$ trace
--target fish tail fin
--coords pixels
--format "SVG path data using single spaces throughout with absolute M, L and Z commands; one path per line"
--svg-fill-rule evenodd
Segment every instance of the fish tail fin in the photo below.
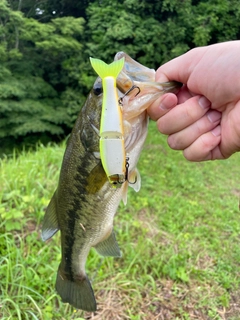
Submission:
M 90 56 L 90 61 L 93 68 L 96 72 L 102 79 L 110 76 L 116 78 L 121 71 L 124 65 L 124 57 L 119 60 L 114 61 L 110 64 L 107 64 L 103 61 L 99 59 L 91 58 Z
M 60 267 L 57 274 L 56 284 L 55 288 L 61 297 L 64 303 L 68 303 L 74 307 L 82 310 L 92 312 L 96 311 L 96 302 L 91 284 L 87 276 L 87 275 L 81 277 L 77 280 L 72 281 L 61 275 Z

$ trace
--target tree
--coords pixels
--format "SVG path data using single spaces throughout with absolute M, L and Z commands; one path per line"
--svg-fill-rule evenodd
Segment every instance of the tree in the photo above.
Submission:
M 42 23 L 32 18 L 25 18 L 21 12 L 10 9 L 6 1 L 0 2 L 0 14 L 2 27 L 0 31 L 0 43 L 1 61 L 0 78 L 2 83 L 0 87 L 0 138 L 25 136 L 30 133 L 58 135 L 65 133 L 65 129 L 71 127 L 76 117 L 76 113 L 80 109 L 79 105 L 83 99 L 81 90 L 78 92 L 79 87 L 78 80 L 71 76 L 71 71 L 69 67 L 74 59 L 81 57 L 81 52 L 83 47 L 79 40 L 84 30 L 83 25 L 85 21 L 81 18 L 65 17 L 61 18 L 57 18 L 47 23 Z M 71 104 L 66 98 L 71 96 Z
M 115 0 L 102 0 L 100 6 L 98 1 L 89 4 L 86 17 L 87 21 L 86 31 L 88 35 L 87 49 L 90 55 L 98 56 L 110 60 L 117 51 L 124 50 L 145 65 L 156 68 L 161 64 L 179 55 L 196 46 L 206 45 L 217 42 L 238 39 L 240 35 L 240 9 L 239 2 L 235 0 L 222 0 L 214 1 L 194 0 L 196 1 L 186 0 L 183 1 L 175 0 L 152 1 L 126 0 L 119 1 Z
M 144 65 L 155 69 L 161 64 L 179 55 L 196 46 L 200 46 L 222 41 L 239 39 L 240 33 L 240 8 L 238 0 L 186 0 L 182 1 L 176 0 L 83 0 L 50 0 L 46 1 L 34 0 L 0 0 L 0 138 L 13 137 L 17 139 L 35 135 L 39 138 L 43 135 L 47 135 L 54 139 L 56 135 L 64 136 L 69 132 L 77 115 L 96 76 L 89 62 L 89 56 L 96 57 L 111 63 L 117 51 L 124 51 Z

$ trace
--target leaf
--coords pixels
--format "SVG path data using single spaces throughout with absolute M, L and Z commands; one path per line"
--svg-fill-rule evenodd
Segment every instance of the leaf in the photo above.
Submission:
M 21 230 L 22 226 L 20 222 L 18 221 L 11 221 L 9 220 L 5 222 L 5 227 L 6 231 Z

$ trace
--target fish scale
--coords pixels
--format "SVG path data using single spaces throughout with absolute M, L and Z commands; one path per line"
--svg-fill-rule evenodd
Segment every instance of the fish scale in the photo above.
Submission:
M 61 247 L 62 255 L 56 279 L 56 289 L 63 302 L 67 302 L 76 308 L 88 311 L 95 311 L 97 307 L 92 287 L 85 270 L 85 266 L 90 249 L 94 247 L 98 253 L 104 256 L 120 257 L 121 253 L 113 229 L 113 221 L 121 199 L 126 205 L 128 185 L 138 192 L 142 183 L 136 167 L 147 134 L 148 118 L 146 110 L 150 104 L 163 94 L 167 92 L 176 92 L 181 84 L 171 82 L 162 84 L 154 82 L 155 71 L 142 66 L 123 52 L 118 52 L 114 60 L 125 59 L 124 66 L 116 81 L 116 85 L 118 89 L 116 98 L 121 98 L 121 106 L 123 130 L 126 151 L 128 159 L 128 172 L 127 180 L 121 184 L 119 188 L 114 188 L 110 182 L 101 162 L 99 146 L 99 134 L 102 111 L 102 98 L 101 81 L 98 77 L 85 103 L 79 114 L 66 147 L 61 169 L 58 186 L 47 208 L 42 227 L 42 240 L 50 239 L 59 229 L 61 233 Z M 135 85 L 141 92 L 136 96 L 135 90 L 130 91 L 126 96 L 124 94 Z

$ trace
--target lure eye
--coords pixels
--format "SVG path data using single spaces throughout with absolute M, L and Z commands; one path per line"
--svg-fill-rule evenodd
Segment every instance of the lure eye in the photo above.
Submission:
M 103 90 L 102 85 L 102 83 L 96 83 L 93 88 L 93 91 L 94 95 L 99 96 L 101 93 L 102 95 Z

